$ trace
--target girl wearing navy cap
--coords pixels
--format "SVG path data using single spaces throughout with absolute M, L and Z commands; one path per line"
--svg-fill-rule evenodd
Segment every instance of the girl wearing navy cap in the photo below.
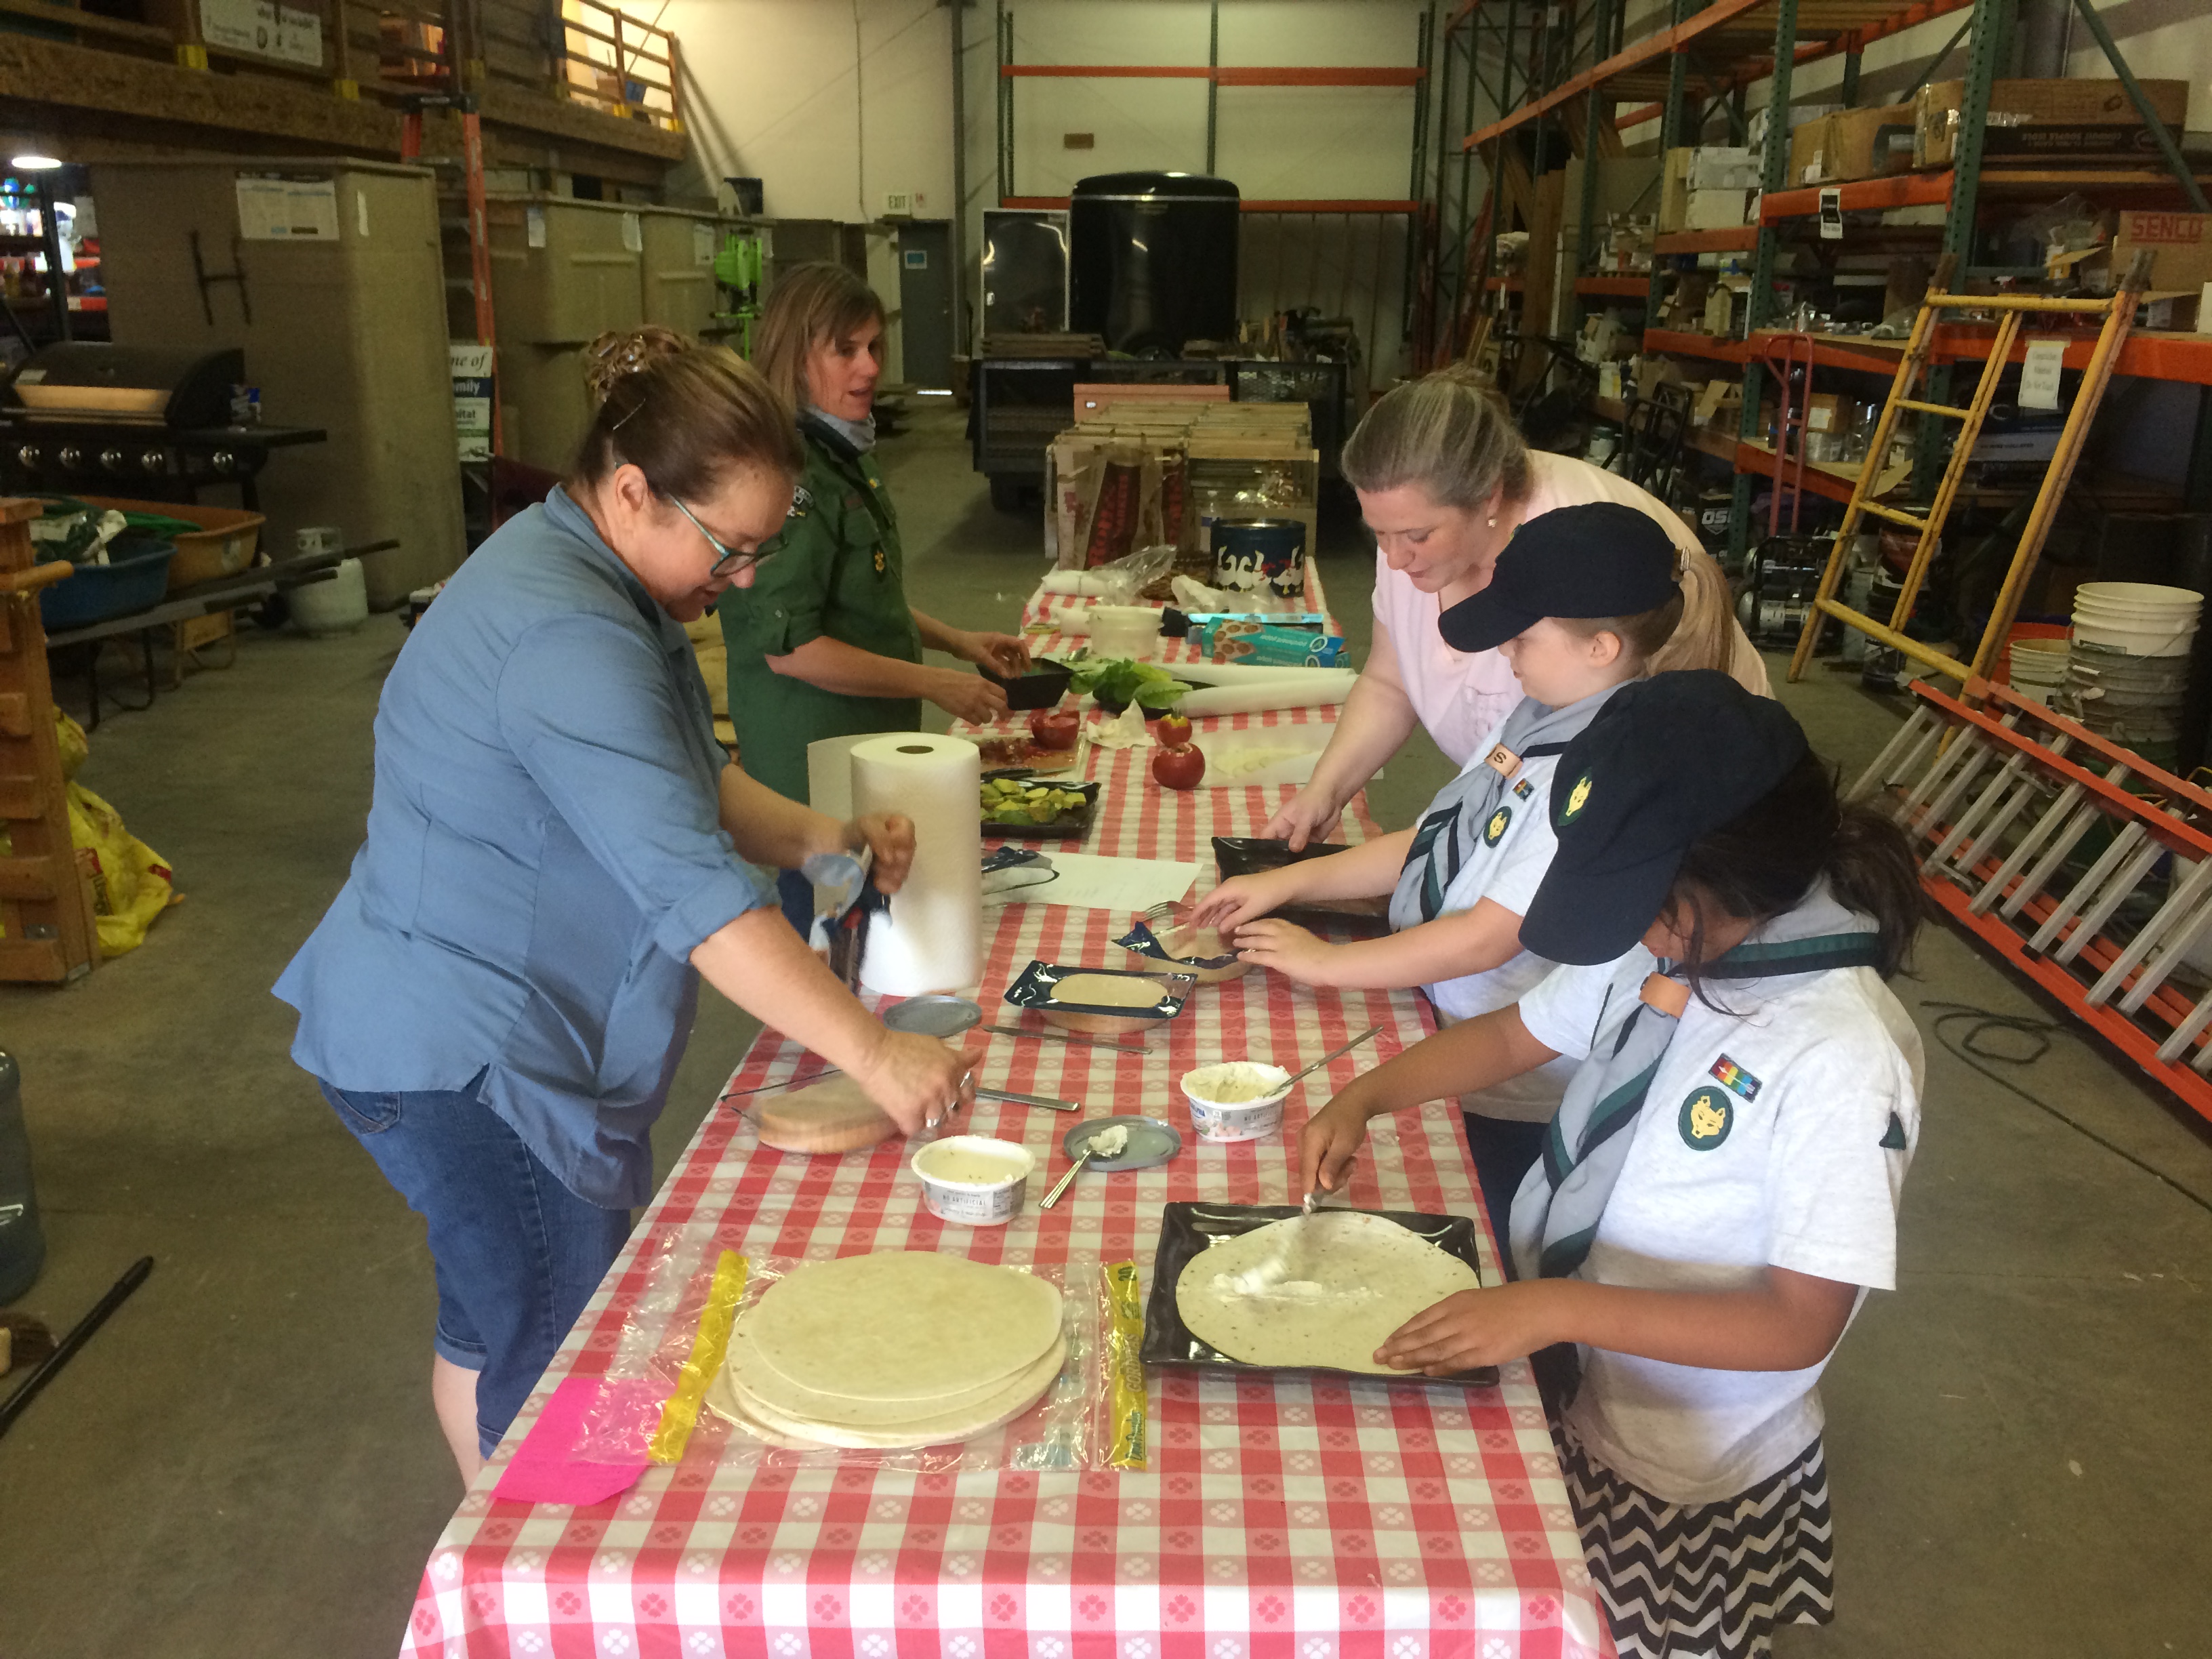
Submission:
M 1838 800 L 1831 778 L 1787 712 L 1716 672 L 1668 673 L 1621 690 L 1559 758 L 1548 807 L 1559 849 L 1522 925 L 1528 948 L 1565 964 L 1515 1005 L 1436 1034 L 1339 1093 L 1304 1129 L 1300 1162 L 1307 1188 L 1340 1188 L 1371 1117 L 1497 1083 L 1569 1056 L 1584 1060 L 1511 1210 L 1518 1282 L 1449 1297 L 1391 1335 L 1377 1361 L 1437 1375 L 1569 1345 L 1580 1375 L 1553 1390 L 1565 1477 L 1619 1651 L 1640 1657 L 1765 1655 L 1774 1625 L 1832 1619 L 1832 1549 L 1817 1378 L 1869 1289 L 1894 1286 L 1896 1201 L 1917 1139 L 1923 1049 L 1907 1014 L 1882 982 L 1901 967 L 1926 906 L 1906 842 L 1885 817 Z
M 1641 510 L 1603 501 L 1559 508 L 1522 524 L 1499 557 L 1490 585 L 1444 612 L 1437 625 L 1446 643 L 1460 652 L 1498 651 L 1510 665 L 1525 696 L 1412 828 L 1334 855 L 1222 883 L 1197 908 L 1194 921 L 1231 934 L 1241 957 L 1304 984 L 1375 988 L 1422 987 L 1443 1022 L 1468 1018 L 1513 1003 L 1553 965 L 1522 946 L 1521 921 L 1551 861 L 1554 842 L 1542 805 L 1558 756 L 1622 685 L 1644 673 L 1663 647 L 1682 665 L 1725 666 L 1733 652 L 1729 590 L 1709 562 L 1685 562 L 1666 532 Z M 1500 1226 L 1575 1068 L 1565 1059 L 1463 1100 L 1469 1143 L 1491 1216 Z M 1295 902 L 1390 895 L 1391 935 L 1334 945 L 1291 922 L 1259 918 Z

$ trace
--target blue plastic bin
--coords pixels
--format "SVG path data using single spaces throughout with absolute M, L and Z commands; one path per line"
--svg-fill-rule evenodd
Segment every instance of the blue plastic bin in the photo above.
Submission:
M 166 598 L 168 567 L 176 552 L 173 542 L 119 537 L 110 546 L 110 564 L 79 566 L 75 574 L 40 590 L 40 610 L 45 629 L 51 635 L 156 606 Z

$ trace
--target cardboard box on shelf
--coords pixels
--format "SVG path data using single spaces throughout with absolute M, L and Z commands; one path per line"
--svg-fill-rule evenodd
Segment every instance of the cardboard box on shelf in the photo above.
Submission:
M 1701 319 L 1701 331 L 1710 336 L 1723 338 L 1730 337 L 1733 333 L 1733 315 L 1735 301 L 1735 291 L 1729 285 L 1717 285 L 1708 295 Z
M 1649 356 L 1632 359 L 1633 380 L 1639 398 L 1650 398 L 1662 386 L 1682 381 L 1683 376 L 1681 367 L 1674 358 L 1664 356 Z
M 2069 153 L 2083 158 L 2117 153 L 2086 148 L 2097 141 L 2091 130 L 2106 128 L 2111 142 L 2132 145 L 2128 129 L 2143 129 L 2144 122 L 2126 89 L 2118 80 L 2067 79 L 1999 80 L 1993 84 L 1984 151 L 1989 159 L 2047 154 L 2055 160 Z M 1949 166 L 1953 161 L 1965 82 L 1949 80 L 1922 88 L 1915 101 L 1915 167 Z M 2178 80 L 2148 80 L 2138 82 L 2161 123 L 2178 131 L 2186 124 L 2188 82 Z
M 1683 230 L 1729 228 L 1742 226 L 1746 222 L 1747 209 L 1754 191 L 1743 189 L 1696 189 L 1687 192 Z
M 2212 216 L 2161 210 L 2123 210 L 2115 216 L 2112 239 L 2100 246 L 2062 256 L 2054 266 L 2073 268 L 2085 288 L 2093 292 L 2108 292 L 2127 273 L 2137 250 L 2148 251 L 2153 255 L 2148 287 L 2152 293 L 2196 294 L 2212 276 Z
M 1698 228 L 1689 221 L 1691 194 L 1705 191 L 1755 191 L 1760 185 L 1760 161 L 1757 151 L 1740 147 L 1703 146 L 1678 148 L 1667 152 L 1662 172 L 1657 228 L 1663 233 Z
M 1804 412 L 1804 429 L 1809 433 L 1827 433 L 1838 430 L 1840 414 L 1840 402 L 1838 393 L 1813 393 L 1806 400 Z
M 1659 325 L 1666 329 L 1694 331 L 1701 328 L 1707 301 L 1714 285 L 1713 277 L 1708 273 L 1691 272 L 1680 276 L 1662 302 Z
M 1715 380 L 1706 383 L 1700 390 L 1693 407 L 1693 422 L 1699 427 L 1720 426 L 1732 431 L 1740 418 L 1741 404 L 1741 386 L 1740 381 Z
M 1825 161 L 1826 121 L 1811 121 L 1791 130 L 1790 157 L 1784 171 L 1784 188 L 1796 188 L 1821 180 Z
M 1757 189 L 1760 184 L 1761 159 L 1756 151 L 1742 147 L 1701 146 L 1691 149 L 1687 183 L 1690 190 L 1715 189 Z
M 1877 107 L 1840 111 L 1826 118 L 1820 127 L 1821 172 L 1819 179 L 1803 182 L 1847 182 L 1873 179 L 1910 169 L 1913 166 L 1917 136 L 1916 106 L 1910 104 L 1898 104 Z

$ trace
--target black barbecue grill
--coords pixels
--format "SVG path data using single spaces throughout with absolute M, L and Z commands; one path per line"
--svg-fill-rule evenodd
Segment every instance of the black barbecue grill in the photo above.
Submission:
M 244 382 L 243 352 L 76 342 L 53 344 L 27 358 L 0 391 L 0 486 L 13 493 L 118 495 L 144 499 L 191 501 L 204 486 L 234 483 L 246 508 L 258 510 L 253 479 L 275 448 L 324 441 L 323 429 L 237 422 L 233 415 L 233 391 Z

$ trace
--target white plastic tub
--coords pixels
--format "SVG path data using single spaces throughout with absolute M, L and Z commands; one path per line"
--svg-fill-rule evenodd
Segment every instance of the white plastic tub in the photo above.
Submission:
M 1280 1131 L 1290 1085 L 1288 1071 L 1278 1066 L 1249 1061 L 1225 1061 L 1185 1073 L 1180 1082 L 1189 1108 L 1194 1128 L 1201 1139 L 1215 1142 L 1237 1142 L 1260 1139 Z M 1224 1094 L 1243 1097 L 1223 1099 Z
M 910 1160 L 910 1166 L 921 1183 L 926 1207 L 939 1218 L 954 1224 L 981 1226 L 1005 1224 L 1022 1210 L 1028 1178 L 1036 1168 L 1036 1157 L 1019 1144 L 980 1135 L 957 1135 L 922 1146 Z M 1000 1173 L 988 1174 L 982 1166 L 997 1165 Z

